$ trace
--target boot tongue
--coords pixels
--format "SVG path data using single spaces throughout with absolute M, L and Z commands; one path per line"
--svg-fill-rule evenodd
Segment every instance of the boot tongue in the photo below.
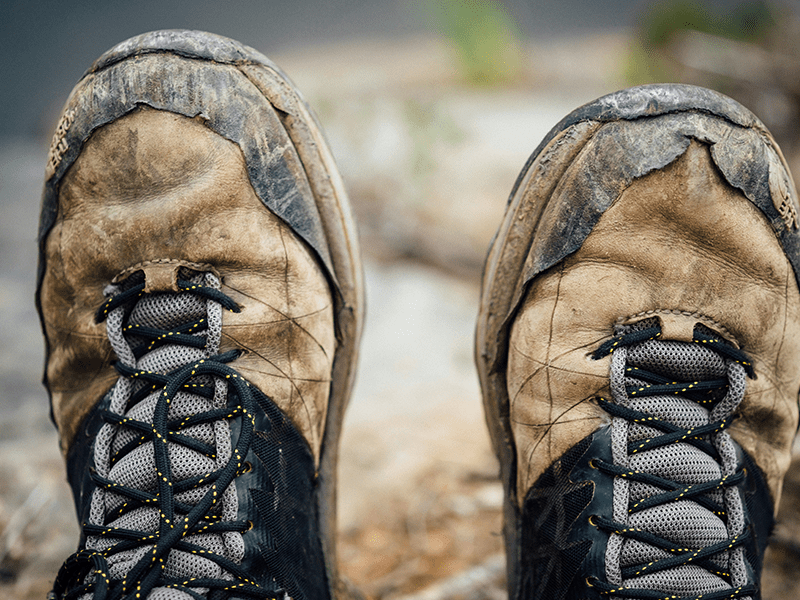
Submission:
M 189 293 L 154 293 L 141 296 L 118 331 L 113 331 L 109 320 L 109 337 L 113 344 L 125 343 L 132 349 L 139 347 L 149 348 L 152 340 L 135 332 L 140 329 L 173 330 L 185 324 L 202 323 L 190 334 L 205 339 L 219 337 L 207 334 L 209 301 Z M 230 430 L 226 421 L 184 427 L 180 433 L 215 448 L 216 459 L 176 443 L 168 445 L 172 484 L 210 473 L 226 462 L 231 454 Z M 130 447 L 139 435 L 125 426 L 109 431 L 110 456 L 115 458 L 107 472 L 110 479 L 124 486 L 151 493 L 158 492 L 158 483 L 152 441 Z M 217 347 L 198 348 L 167 343 L 139 355 L 134 368 L 165 375 L 185 365 L 195 363 L 217 353 Z M 216 563 L 198 555 L 171 550 L 163 573 L 168 577 L 226 579 L 226 574 Z M 167 419 L 172 421 L 212 410 L 226 403 L 226 396 L 216 393 L 210 397 L 180 391 L 170 402 Z M 119 403 L 126 418 L 152 424 L 156 405 L 163 391 L 159 388 L 135 403 L 130 400 L 151 384 L 135 381 L 127 393 L 127 402 Z M 240 533 L 190 535 L 187 540 L 234 561 L 240 561 L 243 547 Z M 106 524 L 111 527 L 153 533 L 158 532 L 160 511 L 159 506 L 144 506 L 129 511 Z M 114 579 L 122 579 L 153 546 L 144 546 L 114 554 L 109 559 L 109 574 Z M 92 502 L 92 522 L 106 523 L 107 515 L 129 501 L 124 495 L 105 492 L 102 502 Z M 226 500 L 217 505 L 216 514 L 224 520 L 234 520 L 237 512 L 235 489 L 225 491 Z M 209 489 L 207 485 L 175 494 L 175 501 L 195 505 Z M 183 600 L 191 597 L 184 592 L 168 588 L 155 588 L 148 597 L 166 600 Z M 103 550 L 117 543 L 116 539 L 89 537 L 87 547 Z M 192 383 L 214 390 L 215 382 L 209 375 L 193 378 Z M 205 285 L 206 274 L 193 274 L 187 280 L 198 285 Z M 141 282 L 141 276 L 134 276 L 119 287 L 126 288 Z
M 152 295 L 146 293 L 134 306 L 127 320 L 128 329 L 124 333 L 125 342 L 132 348 L 150 345 L 151 339 L 136 335 L 136 331 L 141 328 L 171 330 L 185 323 L 199 322 L 207 316 L 206 301 L 187 293 L 160 293 Z M 136 362 L 136 368 L 164 375 L 187 364 L 199 361 L 209 356 L 209 349 L 194 348 L 178 344 L 165 344 L 145 353 Z M 211 409 L 211 404 L 202 396 L 191 394 L 179 394 L 170 405 L 169 418 L 175 419 Z M 152 422 L 158 394 L 153 392 L 140 402 L 128 407 L 125 416 L 146 422 Z M 130 429 L 120 428 L 114 437 L 112 448 L 112 457 L 137 436 Z M 129 457 L 125 456 L 111 469 L 112 476 L 126 475 L 131 469 Z M 195 274 L 189 281 L 196 284 L 202 283 L 203 274 Z M 134 383 L 133 392 L 140 391 L 147 383 Z M 205 339 L 208 334 L 203 330 L 192 333 Z M 126 283 L 127 287 L 141 281 L 137 277 Z M 146 444 L 141 448 L 148 448 L 152 460 L 152 444 Z M 138 473 L 135 481 L 145 482 Z M 152 471 L 153 481 L 156 474 Z M 202 440 L 208 443 L 212 440 Z
M 712 350 L 697 343 L 650 340 L 627 349 L 625 387 L 629 389 L 649 385 L 644 380 L 636 378 L 634 367 L 662 376 L 672 382 L 688 382 L 727 379 L 727 366 L 725 360 Z M 731 537 L 726 523 L 709 509 L 690 499 L 673 501 L 629 513 L 628 525 L 654 534 L 674 543 L 675 548 L 699 549 L 719 543 Z M 722 478 L 722 467 L 714 458 L 695 446 L 687 443 L 676 442 L 628 455 L 628 467 L 633 471 L 645 472 L 688 486 Z M 637 397 L 628 395 L 628 407 L 685 429 L 691 429 L 709 424 L 711 410 L 726 393 L 722 390 L 703 397 L 675 394 Z M 706 568 L 689 564 L 650 574 L 635 576 L 623 582 L 626 587 L 655 590 L 678 595 L 695 595 L 730 589 L 730 583 Z M 626 537 L 619 555 L 620 568 L 644 564 L 672 556 L 668 551 Z M 642 500 L 664 492 L 660 487 L 632 480 L 628 487 L 628 498 L 615 498 L 615 502 L 626 502 L 626 513 Z M 654 438 L 663 435 L 662 431 L 638 422 L 628 422 L 627 443 Z M 720 572 L 729 572 L 730 553 L 724 552 L 711 559 Z M 722 490 L 716 490 L 707 496 L 721 507 L 725 507 Z
M 725 361 L 719 354 L 708 348 L 696 343 L 651 340 L 632 347 L 628 350 L 627 358 L 629 366 L 635 366 L 663 376 L 674 381 L 703 381 L 722 378 L 726 377 L 727 369 Z
M 138 327 L 171 330 L 183 324 L 197 322 L 205 319 L 207 301 L 187 293 L 158 293 L 151 295 L 146 294 L 135 304 L 128 321 L 131 328 L 128 338 L 130 345 L 134 346 L 148 342 L 135 334 Z M 176 344 L 166 344 L 142 356 L 137 363 L 138 368 L 162 374 L 166 374 L 186 364 L 200 360 L 216 353 L 216 349 L 193 348 Z M 207 335 L 203 329 L 192 334 L 205 339 Z M 197 275 L 190 282 L 198 284 L 202 282 L 202 275 Z

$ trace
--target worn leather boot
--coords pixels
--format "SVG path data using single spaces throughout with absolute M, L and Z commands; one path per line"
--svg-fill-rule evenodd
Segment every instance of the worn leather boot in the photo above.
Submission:
M 680 85 L 653 85 L 608 95 L 573 112 L 549 133 L 520 174 L 486 263 L 477 333 L 476 357 L 489 427 L 502 466 L 509 590 L 511 599 L 692 598 L 757 598 L 763 556 L 797 427 L 800 383 L 800 246 L 797 194 L 776 142 L 756 117 L 731 99 L 705 89 Z
M 37 300 L 46 342 L 46 379 L 83 533 L 78 551 L 61 567 L 52 598 L 286 598 L 314 600 L 349 595 L 337 576 L 335 548 L 335 479 L 339 431 L 352 384 L 362 320 L 362 276 L 356 237 L 343 187 L 314 117 L 286 77 L 262 55 L 231 40 L 200 32 L 160 31 L 129 39 L 103 55 L 83 77 L 67 102 L 50 151 L 41 217 Z

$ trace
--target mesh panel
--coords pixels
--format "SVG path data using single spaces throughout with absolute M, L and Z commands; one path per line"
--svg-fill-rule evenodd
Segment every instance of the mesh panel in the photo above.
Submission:
M 624 550 L 620 553 L 624 561 L 620 566 L 625 567 L 636 564 L 644 563 L 648 563 L 658 559 L 667 558 L 671 555 L 666 551 L 648 544 L 632 539 L 626 539 L 623 543 Z
M 173 550 L 170 555 L 165 568 L 165 576 L 170 577 L 184 577 L 189 573 L 194 577 L 203 577 L 218 578 L 222 573 L 221 568 L 214 562 L 204 557 L 184 552 Z M 225 550 L 220 538 L 221 536 L 215 535 L 213 536 L 194 536 L 192 541 L 201 545 L 218 554 L 222 554 Z
M 124 551 L 113 555 L 109 560 L 109 574 L 112 579 L 122 579 L 129 572 L 131 568 L 149 552 L 149 548 L 143 547 L 132 550 Z
M 665 593 L 696 598 L 700 594 L 705 594 L 716 591 L 727 590 L 731 588 L 725 580 L 710 573 L 703 568 L 690 565 L 684 565 L 677 568 L 652 574 L 631 578 L 625 582 L 626 586 L 631 587 L 655 590 Z
M 654 474 L 669 480 L 681 483 L 690 484 L 717 479 L 721 477 L 720 465 L 710 457 L 693 446 L 685 443 L 675 443 L 645 452 L 635 454 L 630 457 L 629 466 L 632 469 Z
M 629 520 L 630 526 L 646 530 L 659 536 L 675 542 L 676 546 L 697 549 L 717 543 L 727 539 L 728 533 L 724 523 L 715 515 L 707 509 L 692 501 L 678 501 L 667 504 L 660 505 L 632 514 Z
M 650 340 L 629 349 L 628 356 L 629 364 L 635 366 L 646 366 L 648 370 L 681 381 L 688 381 L 707 380 L 726 375 L 726 364 L 724 359 L 712 350 L 698 344 L 691 344 L 682 342 Z
M 168 345 L 159 348 L 149 353 L 138 362 L 137 367 L 143 370 L 159 373 L 167 373 L 185 365 L 190 363 L 194 363 L 205 358 L 205 354 L 202 349 L 189 348 L 182 346 L 176 346 Z
M 109 477 L 123 485 L 147 491 L 154 491 L 157 484 L 157 477 L 151 442 L 137 447 L 112 467 L 109 473 Z
M 148 597 L 148 600 L 193 600 L 189 594 L 184 592 L 169 588 L 154 588 Z M 201 594 L 205 593 L 206 590 L 202 588 L 191 588 L 195 591 Z
M 735 585 L 744 585 L 748 579 L 744 554 L 745 554 L 744 548 L 736 548 L 731 553 L 731 559 L 729 567 L 731 571 L 732 579 Z
M 652 396 L 632 399 L 629 405 L 633 409 L 647 413 L 660 419 L 668 420 L 678 426 L 688 428 L 698 427 L 709 422 L 709 411 L 698 403 L 678 396 Z
M 142 295 L 128 315 L 124 306 L 113 310 L 107 318 L 108 337 L 118 358 L 129 367 L 164 374 L 217 353 L 222 324 L 221 309 L 218 303 L 185 293 Z M 99 473 L 125 486 L 152 493 L 157 490 L 157 473 L 152 441 L 131 448 L 141 436 L 131 428 L 107 425 L 102 427 L 95 442 L 95 467 Z M 178 444 L 170 443 L 168 449 L 172 480 L 176 482 L 209 473 L 227 462 L 231 455 L 230 428 L 226 420 L 184 428 L 180 433 L 214 448 L 215 458 Z M 89 521 L 94 524 L 155 533 L 159 526 L 159 508 L 143 507 L 128 511 L 114 520 L 110 513 L 128 500 L 123 496 L 98 488 L 92 497 Z M 167 420 L 180 419 L 227 404 L 227 385 L 219 385 L 211 376 L 199 376 L 192 383 L 214 389 L 212 399 L 188 392 L 178 392 L 169 405 Z M 161 390 L 157 390 L 130 406 L 133 394 L 147 384 L 120 378 L 113 391 L 110 410 L 138 421 L 151 422 Z M 188 579 L 198 577 L 230 578 L 216 563 L 204 557 L 172 549 L 167 559 L 165 570 L 166 576 Z M 189 542 L 238 563 L 244 556 L 244 543 L 240 532 L 227 532 L 216 534 L 198 534 L 184 538 Z M 148 328 L 170 330 L 197 322 L 202 323 L 189 333 L 206 339 L 206 348 L 194 348 L 172 343 L 152 348 L 152 340 L 144 335 L 137 335 L 137 329 Z M 109 573 L 113 579 L 121 579 L 152 547 L 143 546 L 109 556 Z M 223 494 L 213 512 L 227 520 L 236 519 L 238 504 L 234 483 Z M 169 588 L 156 588 L 148 597 L 152 600 L 186 600 L 191 595 Z M 195 505 L 210 488 L 205 486 L 175 494 L 175 501 Z M 85 543 L 88 549 L 107 550 L 120 540 L 109 537 L 90 536 Z M 193 274 L 192 283 L 219 288 L 219 281 L 211 274 Z M 141 282 L 141 275 L 135 275 L 118 286 L 109 286 L 107 294 L 113 295 Z M 137 362 L 133 350 L 141 345 L 147 350 Z
M 654 339 L 617 349 L 612 355 L 610 388 L 615 402 L 688 430 L 724 419 L 736 409 L 744 396 L 745 376 L 742 366 L 724 358 L 705 345 Z M 615 481 L 613 503 L 615 520 L 672 542 L 675 548 L 698 549 L 728 540 L 743 531 L 744 515 L 740 492 L 736 488 L 718 489 L 705 495 L 728 514 L 725 520 L 693 498 L 665 502 L 649 508 L 640 509 L 639 502 L 667 491 L 649 483 L 633 481 L 624 486 L 616 484 L 625 478 L 617 477 Z M 646 565 L 670 555 L 667 551 L 647 543 L 628 538 L 621 544 L 609 544 L 606 554 L 606 577 L 610 583 L 671 594 L 694 596 L 733 588 L 748 582 L 743 549 L 719 552 L 707 564 L 710 569 L 697 565 L 683 565 L 648 574 Z M 614 417 L 612 421 L 612 442 L 614 462 L 633 471 L 651 474 L 687 486 L 718 480 L 737 471 L 735 448 L 729 435 L 725 432 L 704 437 L 719 454 L 713 456 L 697 446 L 683 442 L 674 442 L 628 454 L 628 443 L 655 439 L 665 433 L 647 422 L 637 423 Z M 722 380 L 729 383 L 710 394 L 699 392 L 651 396 L 629 396 L 627 388 L 648 386 L 631 367 L 636 367 L 675 382 Z M 658 325 L 656 318 L 618 329 L 618 335 Z M 636 574 L 621 578 L 620 574 L 624 568 L 632 568 Z M 730 576 L 719 576 L 717 572 L 730 571 Z M 610 542 L 619 536 L 611 535 Z
M 621 565 L 619 559 L 622 548 L 625 542 L 624 538 L 620 535 L 616 534 L 611 534 L 607 546 L 607 557 L 614 557 L 614 560 L 606 559 L 606 574 L 608 582 L 614 586 L 618 586 L 622 585 Z
M 136 304 L 131 312 L 129 319 L 129 324 L 134 327 L 138 325 L 167 329 L 173 329 L 196 318 L 201 318 L 205 316 L 205 300 L 193 295 L 187 294 L 161 293 L 143 296 Z M 202 277 L 197 275 L 191 283 L 202 283 Z

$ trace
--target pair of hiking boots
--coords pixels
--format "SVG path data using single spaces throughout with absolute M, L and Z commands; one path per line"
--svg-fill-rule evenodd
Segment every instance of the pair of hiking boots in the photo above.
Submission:
M 41 214 L 37 301 L 46 341 L 46 380 L 82 530 L 79 550 L 64 563 L 51 598 L 286 598 L 314 600 L 354 596 L 337 574 L 335 546 L 336 456 L 343 414 L 352 386 L 363 318 L 363 286 L 357 237 L 341 181 L 314 116 L 282 72 L 258 52 L 230 40 L 200 32 L 160 31 L 129 39 L 99 58 L 68 99 L 50 149 Z M 780 150 L 756 116 L 723 95 L 688 85 L 654 85 L 617 92 L 576 110 L 555 127 L 533 153 L 517 181 L 486 262 L 476 336 L 476 359 L 492 442 L 501 464 L 509 594 L 512 599 L 697 598 L 758 598 L 760 569 L 798 421 L 800 314 L 797 195 Z

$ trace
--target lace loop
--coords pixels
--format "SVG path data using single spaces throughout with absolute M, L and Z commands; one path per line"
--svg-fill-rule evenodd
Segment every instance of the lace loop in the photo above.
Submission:
M 619 336 L 615 336 L 605 342 L 591 355 L 594 360 L 598 360 L 613 353 L 619 347 L 624 347 L 660 337 L 661 333 L 660 327 L 650 327 L 646 329 L 637 330 Z
M 602 344 L 598 348 L 591 356 L 594 360 L 598 360 L 613 353 L 615 349 L 641 343 L 645 341 L 656 339 L 661 336 L 661 326 L 653 326 L 643 329 L 637 329 L 620 335 L 616 335 Z M 706 345 L 721 355 L 742 365 L 750 378 L 755 379 L 756 375 L 751 359 L 743 352 L 719 338 L 704 335 L 696 330 L 693 337 L 693 343 Z

